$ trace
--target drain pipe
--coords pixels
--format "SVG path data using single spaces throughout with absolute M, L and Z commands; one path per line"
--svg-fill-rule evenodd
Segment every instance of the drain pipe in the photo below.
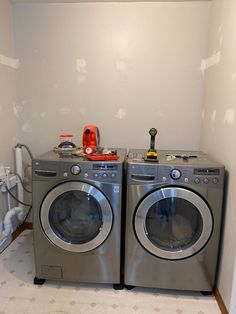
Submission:
M 15 207 L 11 209 L 6 213 L 6 214 L 4 218 L 4 229 L 2 232 L 2 233 L 6 238 L 9 234 L 10 236 L 14 230 L 13 226 L 12 219 L 16 215 L 21 224 L 24 218 L 24 214 L 22 208 L 23 207 Z

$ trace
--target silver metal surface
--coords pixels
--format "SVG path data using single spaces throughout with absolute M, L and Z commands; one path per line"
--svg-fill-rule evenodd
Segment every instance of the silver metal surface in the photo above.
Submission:
M 169 187 L 165 187 L 151 193 L 143 200 L 139 206 L 135 215 L 135 229 L 138 239 L 147 250 L 158 257 L 173 260 L 182 259 L 193 255 L 201 249 L 205 245 L 209 238 L 211 234 L 213 225 L 212 217 L 208 206 L 204 200 L 195 193 L 183 188 Z M 153 244 L 150 240 L 147 235 L 146 224 L 146 217 L 149 210 L 151 206 L 160 201 L 167 198 L 178 198 L 186 200 L 195 206 L 195 207 L 199 212 L 202 218 L 203 223 L 203 227 L 202 232 L 200 236 L 196 242 L 191 246 L 183 250 L 173 251 L 168 251 L 160 248 Z
M 126 166 L 126 178 L 127 190 L 126 213 L 125 256 L 124 281 L 126 285 L 157 288 L 198 291 L 210 291 L 214 289 L 221 227 L 222 205 L 224 185 L 224 166 L 202 152 L 172 151 L 158 151 L 159 163 L 145 162 L 144 159 L 146 150 L 129 150 Z M 195 245 L 194 250 L 179 252 L 173 257 L 172 251 L 167 257 L 166 252 L 158 250 L 154 244 L 150 243 L 151 237 L 145 234 L 145 221 L 147 213 L 151 205 L 160 199 L 164 199 L 167 195 L 171 196 L 176 195 L 189 201 L 197 208 L 202 218 L 204 232 Z M 197 156 L 188 158 L 177 158 L 173 160 L 166 160 L 168 155 L 180 155 Z M 170 172 L 175 168 L 182 173 L 180 177 L 173 179 Z M 175 257 L 186 256 L 182 260 Z
M 121 247 L 121 215 L 122 193 L 123 166 L 126 150 L 122 149 L 118 149 L 119 160 L 103 162 L 97 162 L 89 161 L 82 157 L 61 157 L 52 151 L 34 158 L 32 165 L 33 191 L 33 224 L 35 267 L 35 274 L 37 278 L 92 283 L 108 283 L 113 284 L 120 283 L 121 273 L 120 257 Z M 42 213 L 41 205 L 46 206 L 42 201 L 47 201 L 49 207 L 56 194 L 47 197 L 51 191 L 57 191 L 57 194 L 63 193 L 65 186 L 71 186 L 71 182 L 75 182 L 75 188 L 82 187 L 87 191 L 88 186 L 90 186 L 89 193 L 93 193 L 96 199 L 100 201 L 105 217 L 104 224 L 101 231 L 98 235 L 101 239 L 96 243 L 103 242 L 89 251 L 79 252 L 68 250 L 68 246 L 62 248 L 52 242 L 42 229 L 41 218 Z M 81 172 L 76 176 L 71 173 L 71 167 L 76 164 L 81 168 Z M 62 191 L 57 190 L 57 186 L 62 186 Z M 44 208 L 45 216 L 47 216 L 48 209 Z M 102 176 L 104 173 L 108 174 L 106 178 Z M 101 233 L 106 240 L 102 240 Z M 53 176 L 49 173 L 46 171 L 51 171 Z M 42 219 L 47 221 L 48 217 Z M 111 216 L 112 218 L 112 227 L 111 224 Z M 108 231 L 111 226 L 110 232 Z
M 112 227 L 113 220 L 113 216 L 111 207 L 105 196 L 98 189 L 91 185 L 86 183 L 78 182 L 65 182 L 51 190 L 47 195 L 43 201 L 41 208 L 40 214 L 40 218 L 43 230 L 52 243 L 61 248 L 68 251 L 73 252 L 86 252 L 92 250 L 103 243 L 109 234 Z M 101 228 L 98 234 L 95 238 L 88 242 L 81 244 L 72 244 L 64 241 L 56 235 L 50 225 L 49 220 L 49 212 L 52 204 L 56 198 L 64 193 L 68 192 L 73 190 L 81 191 L 90 195 L 94 197 L 97 201 L 101 207 L 103 223 Z

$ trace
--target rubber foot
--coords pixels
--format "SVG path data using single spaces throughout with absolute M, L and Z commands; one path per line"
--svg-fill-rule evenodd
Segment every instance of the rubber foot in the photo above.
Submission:
M 135 288 L 135 286 L 127 285 L 125 285 L 125 288 L 128 290 L 133 290 L 131 289 Z
M 34 284 L 37 285 L 43 285 L 45 281 L 45 279 L 43 279 L 35 277 L 34 280 Z
M 210 291 L 200 291 L 203 296 L 207 296 L 212 295 L 212 292 Z
M 124 285 L 120 283 L 121 284 L 113 284 L 113 289 L 116 290 L 123 290 L 124 289 Z

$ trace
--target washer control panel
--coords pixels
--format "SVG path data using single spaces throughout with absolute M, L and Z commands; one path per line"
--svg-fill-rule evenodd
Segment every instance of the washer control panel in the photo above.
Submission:
M 118 164 L 106 163 L 95 163 L 81 164 L 63 163 L 62 167 L 61 168 L 61 174 L 64 178 L 73 179 L 84 179 L 96 181 L 101 182 L 108 182 L 106 183 L 113 182 L 117 182 L 122 176 L 122 170 Z
M 81 162 L 81 163 L 73 161 L 69 162 L 68 161 L 60 162 L 46 161 L 48 162 L 36 161 L 33 165 L 33 179 L 38 180 L 47 181 L 63 179 L 82 180 L 88 180 L 107 183 L 119 183 L 122 181 L 123 171 L 123 167 L 122 163 L 100 162 L 102 163 L 86 162 L 88 163 Z

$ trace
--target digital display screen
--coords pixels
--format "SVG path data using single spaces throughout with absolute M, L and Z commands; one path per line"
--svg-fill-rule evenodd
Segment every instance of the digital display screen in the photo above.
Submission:
M 204 168 L 200 169 L 194 169 L 194 175 L 220 175 L 220 169 L 207 168 Z
M 118 165 L 104 164 L 94 164 L 93 166 L 93 170 L 107 170 L 105 171 L 110 170 L 116 170 L 118 169 Z

